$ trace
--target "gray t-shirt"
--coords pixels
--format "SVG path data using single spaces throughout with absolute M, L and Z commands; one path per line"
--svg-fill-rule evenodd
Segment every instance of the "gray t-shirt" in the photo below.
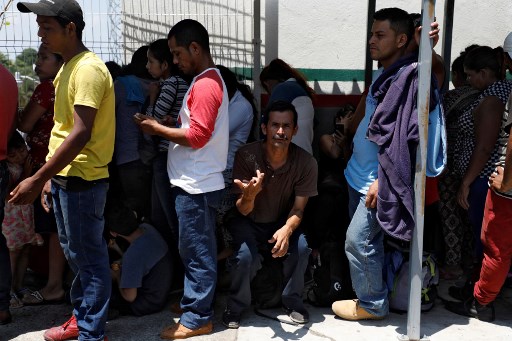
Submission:
M 168 251 L 167 244 L 158 231 L 150 225 L 143 223 L 140 227 L 144 229 L 144 233 L 132 243 L 123 256 L 120 283 L 120 288 L 137 288 L 137 296 L 134 302 L 130 303 L 130 308 L 135 315 L 145 315 L 159 311 L 165 306 L 171 283 L 172 267 Z

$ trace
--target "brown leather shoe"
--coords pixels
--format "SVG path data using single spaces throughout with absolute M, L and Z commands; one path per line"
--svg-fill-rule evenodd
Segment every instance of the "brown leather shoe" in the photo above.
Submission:
M 355 299 L 351 300 L 347 300 L 337 301 L 332 304 L 332 309 L 335 314 L 339 317 L 344 319 L 353 321 L 358 320 L 378 320 L 383 319 L 387 316 L 377 316 L 370 313 L 363 308 L 359 306 L 359 300 Z
M 213 329 L 213 325 L 211 321 L 205 325 L 197 329 L 190 329 L 184 326 L 180 323 L 175 324 L 167 327 L 161 332 L 160 337 L 163 339 L 168 339 L 172 340 L 177 339 L 184 339 L 195 336 L 202 335 L 210 333 Z

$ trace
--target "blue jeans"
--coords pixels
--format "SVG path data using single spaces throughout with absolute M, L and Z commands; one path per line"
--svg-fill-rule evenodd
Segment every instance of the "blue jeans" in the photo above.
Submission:
M 6 240 L 4 236 L 1 232 L 1 223 L 3 222 L 4 214 L 5 198 L 7 194 L 7 187 L 9 178 L 9 174 L 7 168 L 6 160 L 1 160 L 0 163 L 0 311 L 9 311 L 10 294 L 12 277 L 9 251 L 6 244 Z
M 284 225 L 285 221 L 267 224 L 257 224 L 248 218 L 240 215 L 232 219 L 229 223 L 229 229 L 232 234 L 234 247 L 232 277 L 229 296 L 226 307 L 234 313 L 240 313 L 251 305 L 251 293 L 250 284 L 257 272 L 262 266 L 263 257 L 260 253 L 260 249 L 270 250 L 268 241 L 276 231 Z M 290 238 L 288 252 L 283 261 L 283 278 L 285 286 L 282 293 L 282 304 L 291 309 L 303 308 L 302 294 L 304 287 L 304 274 L 306 270 L 311 250 L 308 246 L 305 237 L 299 230 L 295 230 Z
M 180 318 L 180 323 L 186 327 L 192 329 L 200 328 L 213 319 L 213 302 L 217 278 L 217 252 L 215 232 L 216 228 L 216 213 L 222 197 L 222 190 L 199 194 L 190 194 L 178 187 L 172 187 L 171 192 L 176 214 L 173 224 L 179 228 L 178 235 L 178 243 L 179 253 L 185 270 L 184 289 L 183 297 L 181 301 L 181 307 L 184 311 Z
M 168 155 L 167 151 L 160 151 L 153 160 L 153 175 L 151 201 L 151 221 L 155 227 L 162 235 L 171 248 L 176 248 L 176 246 L 178 231 L 173 213 L 174 207 L 173 199 L 171 193 L 171 186 L 167 171 L 167 159 Z
M 365 203 L 366 195 L 360 193 L 349 186 L 349 216 L 352 218 L 347 231 L 345 246 L 345 251 L 349 262 L 353 288 L 359 300 L 360 306 L 375 316 L 385 316 L 389 313 L 388 292 L 387 287 L 383 279 L 384 251 L 383 241 L 384 233 L 377 221 L 376 216 L 376 209 L 370 209 L 365 207 Z
M 58 229 L 59 239 L 67 260 L 75 275 L 70 292 L 72 304 L 74 308 L 73 314 L 76 318 L 80 333 L 79 340 L 103 340 L 108 311 L 108 307 L 111 291 L 111 278 L 108 254 L 106 242 L 103 237 L 104 221 L 104 210 L 108 186 L 107 182 L 97 183 L 86 189 L 78 191 L 67 190 L 52 181 L 52 187 L 53 205 Z

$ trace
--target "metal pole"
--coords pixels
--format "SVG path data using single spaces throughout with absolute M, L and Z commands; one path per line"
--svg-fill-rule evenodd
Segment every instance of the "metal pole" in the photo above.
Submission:
M 372 82 L 373 62 L 370 53 L 368 41 L 366 41 L 366 45 L 365 68 L 365 89 L 369 88 Z M 372 27 L 373 23 L 373 17 L 375 13 L 376 7 L 376 0 L 368 0 L 367 23 L 367 37 L 370 37 Z
M 253 24 L 254 30 L 253 43 L 254 53 L 253 55 L 254 63 L 252 75 L 253 83 L 253 93 L 256 103 L 256 107 L 258 111 L 258 114 L 261 110 L 261 95 L 262 91 L 261 86 L 259 79 L 259 76 L 261 72 L 261 5 L 261 0 L 254 0 L 254 7 Z M 259 139 L 259 119 L 260 115 L 258 115 L 258 122 L 253 132 L 253 136 L 257 139 Z
M 279 0 L 266 0 L 265 3 L 265 65 L 268 65 L 271 61 L 279 56 L 278 50 L 279 44 Z
M 444 19 L 442 52 L 443 59 L 447 70 L 450 70 L 451 62 L 451 55 L 452 43 L 453 29 L 454 7 L 454 0 L 446 0 L 445 4 Z M 449 89 L 449 78 L 443 83 L 443 93 Z
M 418 103 L 417 102 L 418 114 L 419 144 L 417 151 L 416 169 L 414 186 L 415 190 L 415 218 L 416 226 L 413 232 L 410 254 L 410 284 L 407 331 L 408 340 L 420 340 L 421 299 L 422 281 L 421 277 L 422 271 L 423 238 L 424 222 L 425 179 L 426 171 L 426 158 L 428 130 L 429 101 L 430 97 L 432 57 L 432 42 L 429 37 L 430 25 L 434 20 L 435 4 L 435 0 L 422 0 L 422 25 L 419 56 Z

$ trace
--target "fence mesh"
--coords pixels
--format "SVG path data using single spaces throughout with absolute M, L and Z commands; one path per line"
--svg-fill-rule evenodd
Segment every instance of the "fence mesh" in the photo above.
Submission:
M 161 38 L 165 38 L 172 25 L 181 20 L 187 18 L 198 20 L 206 27 L 210 34 L 211 51 L 216 63 L 225 65 L 239 74 L 241 79 L 252 79 L 253 55 L 253 0 L 215 0 L 211 1 L 189 0 L 164 1 L 160 0 L 77 0 L 82 8 L 86 25 L 83 34 L 83 41 L 88 48 L 99 55 L 105 61 L 113 61 L 121 65 L 128 63 L 133 52 L 140 46 Z M 15 74 L 20 87 L 20 105 L 25 104 L 38 81 L 33 69 L 36 52 L 40 42 L 37 32 L 36 15 L 20 13 L 16 7 L 17 0 L 0 0 L 0 62 L 8 67 Z

